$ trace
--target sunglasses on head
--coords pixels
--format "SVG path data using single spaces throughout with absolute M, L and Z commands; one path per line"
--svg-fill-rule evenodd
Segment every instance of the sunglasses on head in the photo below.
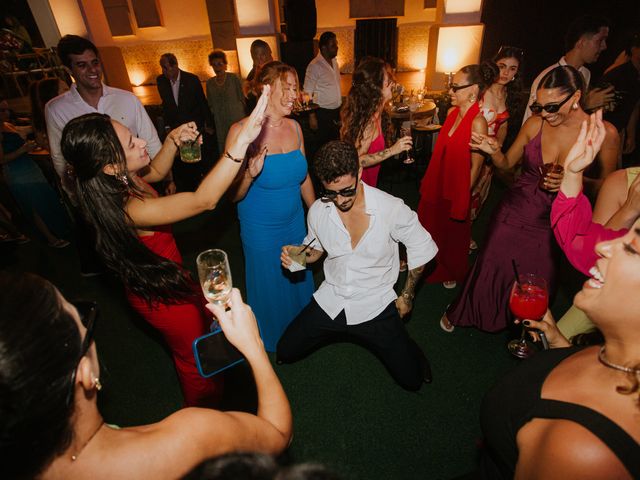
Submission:
M 575 90 L 568 95 L 565 99 L 558 103 L 549 103 L 544 105 L 540 105 L 540 104 L 536 102 L 529 106 L 530 110 L 535 114 L 538 114 L 542 112 L 542 109 L 548 113 L 554 113 L 558 112 L 561 107 L 571 98 L 575 92 Z
M 67 396 L 67 405 L 71 402 L 73 395 L 76 374 L 77 366 L 82 358 L 86 355 L 93 341 L 94 329 L 96 320 L 98 313 L 98 308 L 97 303 L 90 301 L 76 301 L 71 302 L 75 307 L 79 315 L 81 323 L 87 330 L 82 342 L 79 356 L 72 373 L 69 392 Z
M 454 93 L 462 89 L 464 89 L 471 86 L 476 85 L 476 83 L 469 83 L 471 84 L 462 85 L 458 85 L 452 84 L 450 87 L 450 88 Z
M 501 56 L 506 54 L 507 51 L 510 55 L 515 55 L 515 58 L 520 59 L 524 56 L 524 50 L 518 47 L 504 45 L 499 48 L 497 55 L 496 53 L 496 58 L 502 58 Z
M 322 202 L 327 202 L 332 201 L 336 199 L 338 195 L 345 198 L 349 198 L 355 196 L 357 190 L 358 182 L 357 180 L 353 187 L 349 187 L 338 191 L 329 190 L 323 188 L 321 198 Z

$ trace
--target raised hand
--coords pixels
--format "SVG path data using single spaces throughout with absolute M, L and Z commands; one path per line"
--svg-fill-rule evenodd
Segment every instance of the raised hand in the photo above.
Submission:
M 264 165 L 264 161 L 268 150 L 266 144 L 259 153 L 252 157 L 247 161 L 247 171 L 249 175 L 253 178 L 257 177 L 261 172 Z
M 580 132 L 576 141 L 570 150 L 564 162 L 564 170 L 576 174 L 581 173 L 591 164 L 598 153 L 601 147 L 606 135 L 605 127 L 602 120 L 602 110 L 598 110 L 590 116 L 589 123 L 583 121 Z
M 174 129 L 167 135 L 167 139 L 173 142 L 176 146 L 180 146 L 183 142 L 195 140 L 199 134 L 196 123 L 192 121 L 181 125 Z
M 472 132 L 471 135 L 471 141 L 468 145 L 473 149 L 480 150 L 490 155 L 497 153 L 500 149 L 500 145 L 498 141 L 494 138 L 480 133 Z
M 257 138 L 261 131 L 265 118 L 265 113 L 268 103 L 270 95 L 270 85 L 264 85 L 261 95 L 257 102 L 256 106 L 247 119 L 243 124 L 240 132 L 238 138 L 242 143 L 248 144 Z

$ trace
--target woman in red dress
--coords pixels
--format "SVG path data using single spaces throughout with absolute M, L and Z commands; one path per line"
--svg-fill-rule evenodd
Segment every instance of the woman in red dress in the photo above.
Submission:
M 495 66 L 487 63 L 481 65 L 467 65 L 454 75 L 449 91 L 452 107 L 440 132 L 426 173 L 420 188 L 421 197 L 418 209 L 418 215 L 421 223 L 429 231 L 439 248 L 436 258 L 435 270 L 427 274 L 426 281 L 430 283 L 442 283 L 447 288 L 455 288 L 456 282 L 464 279 L 468 266 L 468 251 L 471 235 L 470 206 L 471 191 L 479 175 L 483 162 L 483 153 L 472 152 L 469 145 L 472 132 L 487 134 L 487 122 L 480 112 L 478 102 L 479 98 L 495 76 Z
M 192 340 L 208 332 L 212 317 L 204 308 L 204 298 L 198 285 L 182 267 L 182 259 L 171 231 L 170 224 L 214 208 L 237 174 L 249 144 L 260 134 L 269 92 L 268 86 L 233 145 L 229 145 L 221 158 L 195 191 L 159 197 L 149 184 L 164 179 L 169 172 L 181 141 L 197 138 L 196 124 L 191 122 L 177 128 L 168 134 L 162 148 L 151 161 L 148 155 L 145 141 L 132 135 L 126 127 L 105 115 L 94 113 L 75 118 L 66 125 L 61 140 L 62 153 L 75 171 L 79 203 L 84 214 L 96 230 L 97 250 L 107 267 L 116 272 L 124 284 L 129 302 L 138 313 L 161 333 L 171 350 L 187 406 L 210 406 L 220 400 L 221 392 L 220 380 L 205 379 L 198 374 L 192 349 Z M 260 155 L 249 162 L 262 160 Z

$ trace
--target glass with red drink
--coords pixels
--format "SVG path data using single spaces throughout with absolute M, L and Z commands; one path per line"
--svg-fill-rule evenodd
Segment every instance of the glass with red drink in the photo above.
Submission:
M 514 284 L 512 288 L 509 302 L 509 306 L 514 316 L 521 320 L 525 319 L 538 320 L 542 319 L 548 308 L 548 292 L 545 279 L 535 274 L 520 274 L 518 280 Z M 535 352 L 533 346 L 525 339 L 526 327 L 523 326 L 520 339 L 515 339 L 508 343 L 508 350 L 515 356 L 522 358 L 527 358 Z

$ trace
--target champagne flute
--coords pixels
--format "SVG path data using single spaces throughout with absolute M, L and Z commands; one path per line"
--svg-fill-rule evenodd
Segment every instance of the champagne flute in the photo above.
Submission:
M 200 253 L 196 260 L 200 283 L 205 297 L 210 302 L 222 306 L 227 306 L 232 288 L 232 278 L 227 255 L 223 250 L 217 249 L 210 249 Z
M 415 161 L 411 154 L 411 148 L 410 148 L 406 150 L 406 155 L 404 160 L 403 161 L 404 164 L 411 164 L 415 162 Z M 402 137 L 407 136 L 411 136 L 411 129 L 410 125 L 407 129 L 407 127 L 401 127 L 400 130 L 400 136 Z
M 522 274 L 518 276 L 518 281 L 514 282 L 510 295 L 509 306 L 512 313 L 521 320 L 525 319 L 540 320 L 546 312 L 548 307 L 548 294 L 547 285 L 545 279 L 535 274 Z M 511 354 L 519 358 L 528 358 L 535 353 L 535 351 L 532 344 L 525 339 L 526 328 L 523 324 L 521 335 L 519 339 L 515 339 L 509 342 L 508 349 Z

